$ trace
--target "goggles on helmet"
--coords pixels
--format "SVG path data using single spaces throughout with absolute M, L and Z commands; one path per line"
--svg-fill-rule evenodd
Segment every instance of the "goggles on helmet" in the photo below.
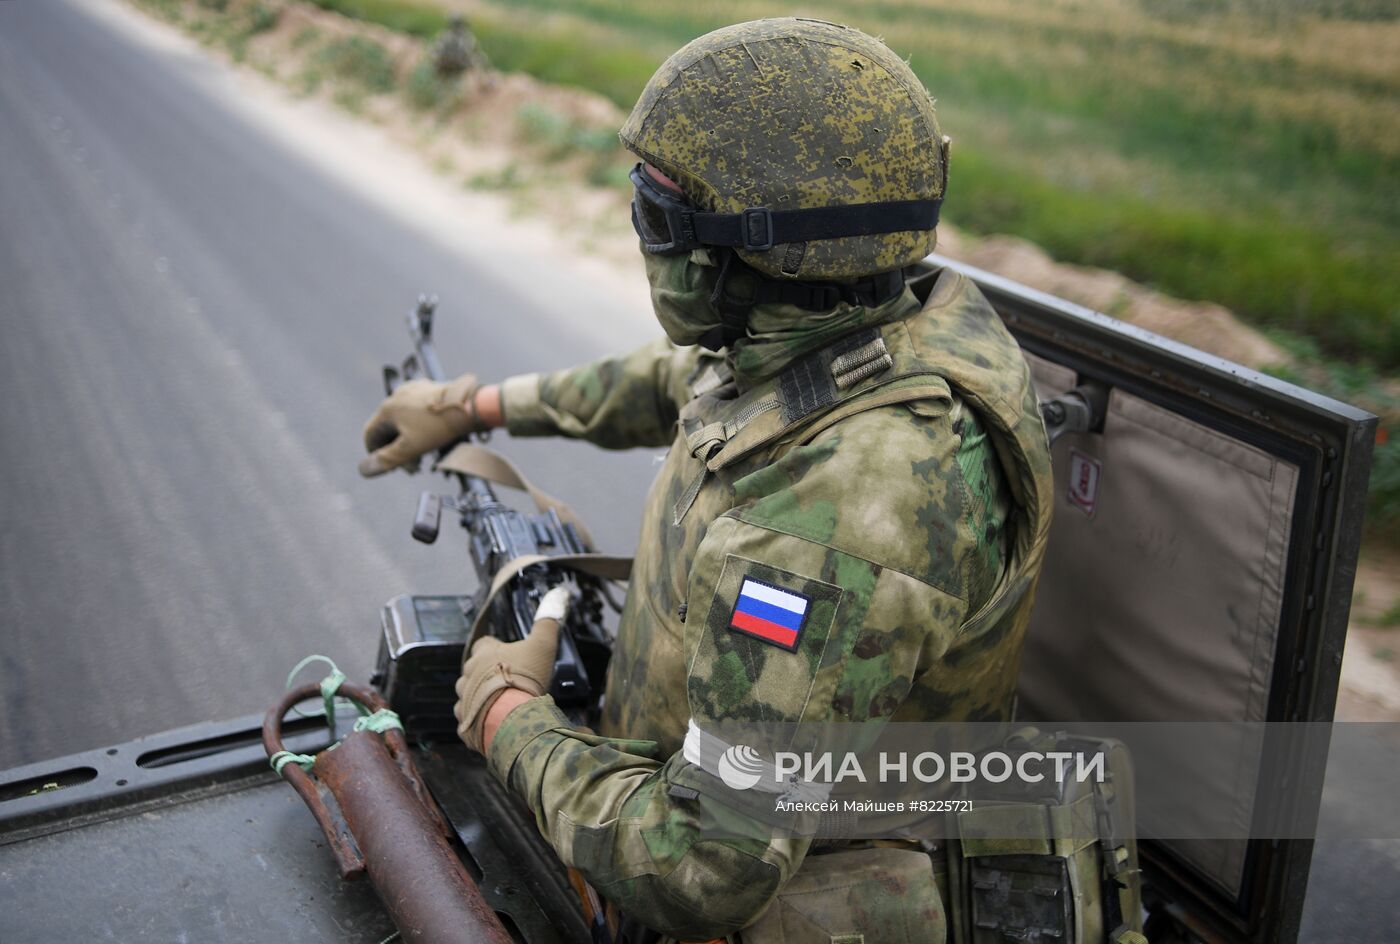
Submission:
M 657 254 L 682 254 L 704 246 L 730 247 L 755 252 L 770 250 L 774 245 L 807 241 L 933 229 L 937 226 L 942 197 L 928 200 L 908 200 L 777 211 L 764 207 L 750 207 L 738 213 L 715 213 L 698 211 L 688 200 L 661 187 L 638 162 L 630 174 L 634 189 L 631 211 L 633 225 L 647 252 Z
M 691 251 L 702 245 L 696 240 L 693 225 L 696 210 L 683 196 L 667 190 L 654 180 L 640 162 L 629 173 L 634 189 L 631 211 L 634 228 L 643 242 L 646 251 L 655 254 L 678 254 Z

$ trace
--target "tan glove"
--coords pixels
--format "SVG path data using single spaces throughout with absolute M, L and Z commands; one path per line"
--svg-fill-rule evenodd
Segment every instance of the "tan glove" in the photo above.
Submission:
M 441 448 L 471 433 L 485 430 L 467 400 L 480 388 L 476 378 L 469 373 L 445 383 L 423 379 L 410 380 L 402 384 L 381 404 L 365 426 L 363 434 L 366 450 L 372 454 L 359 461 L 359 472 L 366 477 L 376 476 L 400 467 L 413 466 L 422 455 Z
M 483 723 L 491 703 L 506 689 L 516 688 L 535 696 L 546 694 L 552 679 L 558 644 L 559 627 L 567 613 L 569 594 L 565 587 L 555 587 L 546 594 L 539 605 L 531 631 L 525 639 L 508 643 L 489 636 L 481 638 L 474 644 L 456 685 L 457 702 L 454 707 L 460 740 L 473 751 L 482 752 Z

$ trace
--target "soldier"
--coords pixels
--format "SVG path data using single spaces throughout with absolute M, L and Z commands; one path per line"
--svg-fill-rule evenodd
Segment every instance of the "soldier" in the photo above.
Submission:
M 484 53 L 480 49 L 474 36 L 467 28 L 462 14 L 454 14 L 449 17 L 447 29 L 436 40 L 433 49 L 434 68 L 440 77 L 453 78 L 467 71 L 484 69 L 486 62 Z
M 503 426 L 514 435 L 579 437 L 607 448 L 671 446 L 646 507 L 640 546 L 609 672 L 601 735 L 575 729 L 546 695 L 555 641 L 544 631 L 512 645 L 485 638 L 464 666 L 456 709 L 460 736 L 533 811 L 544 837 L 630 921 L 675 939 L 944 941 L 945 914 L 928 856 L 915 848 L 817 846 L 802 837 L 713 838 L 700 827 L 724 789 L 685 742 L 688 729 L 714 721 L 1007 720 L 1048 525 L 1050 468 L 1046 438 L 1021 352 L 977 288 L 953 271 L 943 271 L 923 301 L 905 283 L 902 269 L 930 253 L 947 180 L 948 140 L 941 134 L 930 97 L 908 66 L 882 43 L 855 30 L 806 19 L 768 19 L 720 29 L 681 48 L 653 77 L 619 135 L 637 156 L 633 210 L 656 313 L 667 337 L 631 353 L 568 370 L 481 386 L 470 375 L 446 385 L 417 380 L 399 387 L 366 426 L 365 475 L 384 473 L 470 432 Z

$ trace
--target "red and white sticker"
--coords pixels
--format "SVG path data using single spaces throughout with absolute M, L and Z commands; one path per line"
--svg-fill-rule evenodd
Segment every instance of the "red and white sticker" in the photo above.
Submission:
M 1070 450 L 1069 482 L 1067 496 L 1070 502 L 1092 517 L 1096 510 L 1101 485 L 1102 465 L 1098 460 L 1076 450 Z

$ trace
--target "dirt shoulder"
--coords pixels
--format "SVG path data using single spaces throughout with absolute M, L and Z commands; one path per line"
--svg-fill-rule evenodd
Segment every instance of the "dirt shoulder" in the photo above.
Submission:
M 616 144 L 615 131 L 624 117 L 611 101 L 587 91 L 546 84 L 526 75 L 477 68 L 448 79 L 436 73 L 430 49 L 415 38 L 292 0 L 129 0 L 135 6 L 195 36 L 212 52 L 270 79 L 309 106 L 328 102 L 376 127 L 385 144 L 430 167 L 452 200 L 468 194 L 506 240 L 536 242 L 579 254 L 587 267 L 607 272 L 608 281 L 642 288 L 626 292 L 629 305 L 644 302 L 644 275 L 628 217 L 626 171 L 633 160 Z M 1173 298 L 1110 271 L 1058 263 L 1033 243 L 1010 236 L 974 237 L 945 222 L 940 228 L 940 252 L 1247 366 L 1260 369 L 1293 364 L 1293 355 L 1219 305 Z M 1400 720 L 1400 551 L 1368 544 L 1359 566 L 1337 717 L 1352 720 Z M 326 148 L 354 147 L 319 123 Z

